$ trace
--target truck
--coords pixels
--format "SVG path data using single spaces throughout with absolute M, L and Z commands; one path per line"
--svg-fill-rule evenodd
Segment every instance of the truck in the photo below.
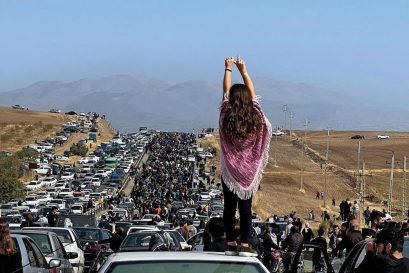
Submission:
M 90 140 L 94 141 L 94 143 L 97 139 L 97 134 L 95 133 L 89 133 L 88 138 Z

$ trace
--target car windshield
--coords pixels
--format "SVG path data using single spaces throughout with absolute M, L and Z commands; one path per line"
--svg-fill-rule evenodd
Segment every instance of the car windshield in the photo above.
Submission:
M 126 262 L 114 263 L 106 273 L 119 273 L 138 272 L 161 273 L 198 273 L 235 272 L 258 273 L 265 272 L 258 264 L 246 263 L 241 263 L 213 261 L 199 262 L 201 261 L 164 261 L 160 262 L 156 261 L 144 261 L 140 262 Z
M 122 245 L 122 247 L 149 247 L 149 243 L 151 238 L 151 235 L 155 233 L 156 232 L 136 232 L 138 233 L 133 233 L 127 236 Z

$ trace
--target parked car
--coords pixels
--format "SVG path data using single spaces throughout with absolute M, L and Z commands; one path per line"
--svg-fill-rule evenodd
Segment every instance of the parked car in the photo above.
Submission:
M 361 135 L 357 134 L 359 135 L 354 135 L 350 138 L 353 139 L 365 139 L 365 136 L 363 135 Z
M 43 165 L 41 166 L 37 167 L 39 168 L 33 169 L 34 174 L 35 173 L 45 175 L 49 173 L 51 173 L 51 168 L 49 166 Z
M 42 180 L 44 187 L 52 187 L 57 183 L 57 179 L 53 177 L 46 177 Z
M 374 240 L 366 240 L 360 242 L 356 245 L 354 247 L 343 263 L 339 271 L 337 272 L 342 273 L 351 273 L 355 272 L 364 259 L 366 254 L 365 245 Z M 409 257 L 409 236 L 405 236 L 404 241 L 403 252 L 403 256 L 405 257 Z
M 24 187 L 28 191 L 35 191 L 41 189 L 43 186 L 43 182 L 41 181 L 34 180 L 32 181 Z
M 25 108 L 26 107 L 17 104 L 15 105 L 13 105 L 12 108 L 15 109 L 24 110 Z
M 133 253 L 118 253 L 115 255 L 110 255 L 107 260 L 98 272 L 102 273 L 137 272 L 176 272 L 180 273 L 203 272 L 248 272 L 267 273 L 269 272 L 257 258 L 253 257 L 228 256 L 223 253 L 220 254 L 214 253 L 171 252 L 166 251 L 162 252 L 141 252 L 136 255 Z
M 82 246 L 84 251 L 85 261 L 85 268 L 88 269 L 97 257 L 99 251 L 101 251 L 101 247 L 109 248 L 109 244 L 101 245 L 96 244 L 96 241 L 99 241 L 111 238 L 113 234 L 109 231 L 104 229 L 97 228 L 81 227 L 74 227 L 74 230 L 78 237 Z
M 61 261 L 57 259 L 51 259 L 48 264 L 43 254 L 39 248 L 34 241 L 29 237 L 24 235 L 18 234 L 10 234 L 14 242 L 14 245 L 18 248 L 22 258 L 23 273 L 53 273 L 52 269 L 61 266 Z
M 377 139 L 388 139 L 391 137 L 389 135 L 385 135 L 381 134 L 377 136 Z
M 76 256 L 73 253 L 77 254 L 76 258 L 69 259 L 75 273 L 83 273 L 85 264 L 84 253 L 81 247 L 80 242 L 73 229 L 69 228 L 49 227 L 40 227 L 42 228 L 34 227 L 29 227 L 27 228 L 23 228 L 23 230 L 37 230 L 35 231 L 41 230 L 50 231 L 56 233 L 58 237 L 62 243 L 66 252 L 72 257 Z
M 73 258 L 79 254 L 75 253 L 71 253 L 69 256 L 65 251 L 63 245 L 54 232 L 33 230 L 16 230 L 11 232 L 14 234 L 18 234 L 27 236 L 31 238 L 36 244 L 44 255 L 46 260 L 48 263 L 53 259 L 57 259 L 61 261 L 60 266 L 56 267 L 58 273 L 73 273 L 73 268 L 68 258 Z

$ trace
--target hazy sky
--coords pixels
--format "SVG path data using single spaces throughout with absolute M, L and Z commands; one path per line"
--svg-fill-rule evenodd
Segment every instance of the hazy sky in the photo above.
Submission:
M 247 61 L 251 74 L 278 79 L 306 82 L 342 92 L 390 98 L 392 92 L 400 100 L 409 96 L 409 1 L 344 0 L 300 1 L 281 0 L 239 1 L 148 0 L 144 1 L 64 0 L 0 0 L 0 90 L 4 91 L 25 86 L 40 80 L 58 80 L 69 81 L 87 77 L 94 78 L 114 74 L 140 74 L 166 80 L 172 83 L 193 79 L 219 81 L 222 77 L 224 57 L 239 54 Z

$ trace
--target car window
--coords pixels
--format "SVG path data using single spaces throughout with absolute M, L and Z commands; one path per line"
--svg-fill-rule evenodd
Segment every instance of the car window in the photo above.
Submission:
M 69 231 L 61 229 L 52 229 L 51 231 L 57 234 L 58 237 L 63 244 L 64 245 L 70 244 L 74 242 L 73 241 L 70 235 Z
M 409 238 L 407 237 L 406 236 L 404 243 L 403 249 L 403 253 L 404 257 L 409 258 Z
M 31 245 L 34 251 L 35 256 L 38 264 L 38 267 L 44 268 L 48 267 L 48 265 L 46 261 L 44 256 L 41 251 L 37 246 L 35 243 L 31 242 Z
M 56 235 L 52 235 L 52 239 L 56 248 L 55 251 L 57 258 L 61 259 L 65 258 L 64 252 L 64 248 L 62 243 L 61 242 Z
M 27 255 L 30 267 L 44 267 L 44 261 L 41 261 L 41 252 L 35 245 L 34 243 L 31 243 L 29 239 L 25 238 L 23 238 L 23 242 L 27 250 Z M 39 258 L 40 256 L 40 260 Z
M 44 254 L 48 254 L 52 253 L 52 250 L 51 243 L 48 236 L 44 234 L 37 234 L 32 233 L 28 234 L 25 234 L 32 239 L 33 239 L 36 244 Z
M 227 262 L 209 261 L 203 262 L 167 261 L 161 262 L 149 261 L 143 262 L 131 262 L 115 263 L 108 269 L 107 273 L 117 273 L 140 272 L 170 273 L 189 273 L 196 272 L 194 273 L 215 272 L 235 272 L 258 273 L 265 272 L 258 263 L 241 263 Z

